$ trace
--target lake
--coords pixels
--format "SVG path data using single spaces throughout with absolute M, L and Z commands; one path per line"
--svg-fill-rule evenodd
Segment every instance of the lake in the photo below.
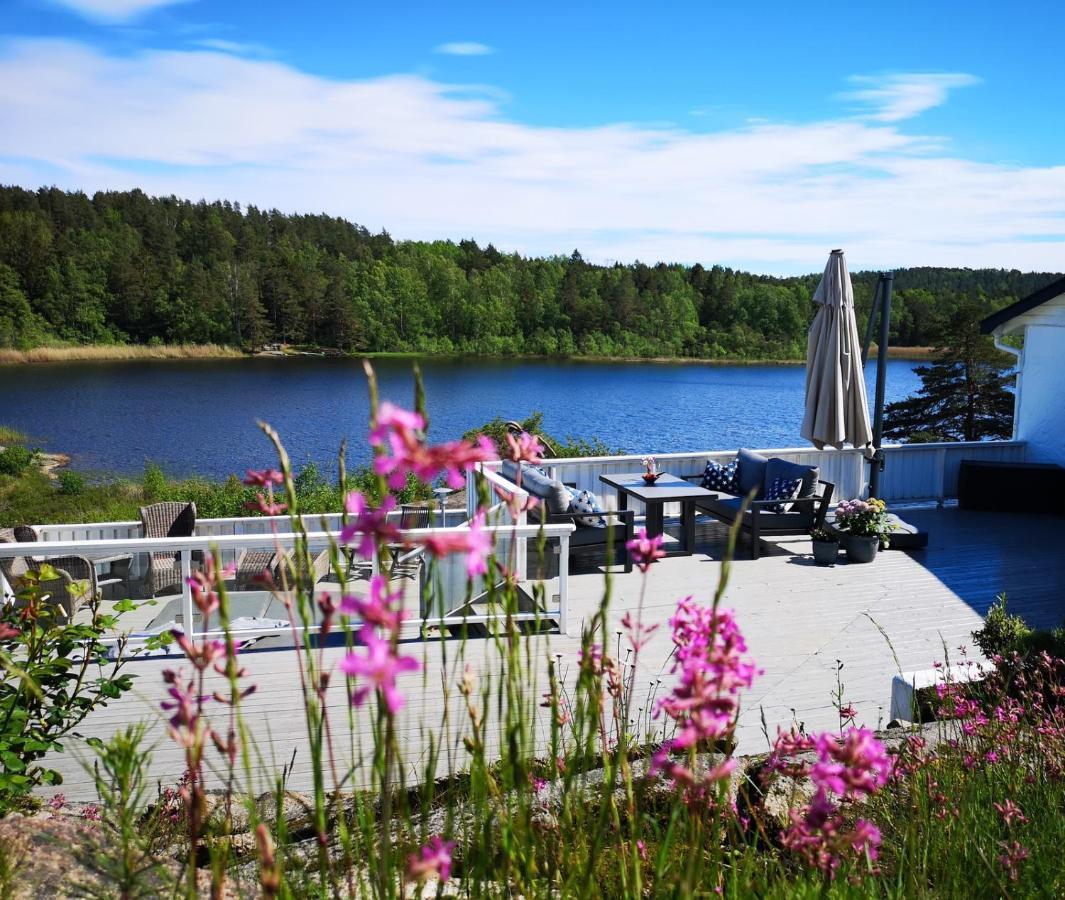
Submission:
M 275 463 L 269 443 L 255 425 L 260 418 L 278 429 L 296 466 L 313 460 L 332 472 L 341 439 L 349 439 L 349 464 L 366 462 L 368 395 L 359 360 L 302 358 L 43 364 L 0 368 L 0 421 L 30 434 L 37 446 L 71 454 L 76 468 L 127 474 L 141 473 L 146 459 L 160 463 L 169 474 L 219 477 Z M 433 441 L 452 438 L 497 416 L 518 420 L 540 409 L 548 433 L 599 439 L 625 452 L 664 452 L 749 446 L 765 448 L 799 446 L 805 375 L 803 366 L 674 364 L 432 359 L 422 361 Z M 410 359 L 376 360 L 382 398 L 407 406 L 414 404 Z M 912 362 L 895 359 L 888 364 L 887 401 L 901 399 L 920 387 Z M 875 365 L 865 371 L 872 401 Z

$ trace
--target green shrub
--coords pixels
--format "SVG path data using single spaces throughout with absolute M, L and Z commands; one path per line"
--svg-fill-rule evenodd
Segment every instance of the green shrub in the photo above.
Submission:
M 58 607 L 48 602 L 49 583 L 60 576 L 52 567 L 44 563 L 39 572 L 26 574 L 17 587 L 17 601 L 5 607 L 0 619 L 0 745 L 0 815 L 40 784 L 60 784 L 62 776 L 40 764 L 46 753 L 63 750 L 60 740 L 75 729 L 90 712 L 116 699 L 132 687 L 131 675 L 119 674 L 125 660 L 110 661 L 102 637 L 115 631 L 120 615 L 136 607 L 129 600 L 115 604 L 114 614 L 100 614 L 98 597 L 88 600 L 88 620 L 79 612 L 79 623 L 68 623 L 62 618 Z
M 1018 616 L 1009 614 L 1007 610 L 1006 595 L 999 596 L 988 612 L 982 628 L 972 633 L 974 641 L 986 657 L 990 658 L 997 655 L 1007 657 L 1015 653 L 1025 657 L 1044 652 L 1060 659 L 1065 659 L 1065 627 L 1050 629 L 1032 629 Z
M 574 438 L 570 435 L 563 438 L 554 437 L 544 431 L 542 426 L 543 412 L 536 411 L 518 423 L 522 430 L 545 440 L 555 452 L 554 455 L 561 458 L 614 455 L 620 451 L 611 448 L 598 438 Z M 503 453 L 506 447 L 507 421 L 497 417 L 481 426 L 468 431 L 462 436 L 469 441 L 483 434 L 491 439 Z
M 86 487 L 86 483 L 84 477 L 79 473 L 69 470 L 62 470 L 57 477 L 57 489 L 59 493 L 68 496 L 75 496 L 83 493 Z
M 20 445 L 11 445 L 0 451 L 0 474 L 18 476 L 27 470 L 34 462 L 36 454 L 25 447 Z

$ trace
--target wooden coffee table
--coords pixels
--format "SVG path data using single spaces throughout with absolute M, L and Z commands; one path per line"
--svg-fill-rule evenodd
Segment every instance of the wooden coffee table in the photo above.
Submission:
M 619 510 L 627 510 L 629 496 L 644 503 L 646 512 L 645 528 L 649 536 L 662 535 L 664 528 L 664 504 L 677 502 L 681 504 L 681 549 L 667 551 L 666 556 L 690 556 L 694 550 L 695 500 L 707 498 L 715 498 L 717 494 L 676 476 L 663 473 L 652 486 L 643 481 L 641 472 L 604 474 L 599 477 L 601 482 L 616 489 Z

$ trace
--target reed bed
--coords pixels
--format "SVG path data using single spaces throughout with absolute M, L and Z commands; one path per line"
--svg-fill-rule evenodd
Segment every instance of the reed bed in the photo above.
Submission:
M 217 344 L 169 344 L 156 346 L 136 345 L 108 345 L 40 347 L 27 350 L 0 349 L 0 364 L 41 363 L 55 362 L 193 359 L 234 358 L 245 356 L 239 349 Z

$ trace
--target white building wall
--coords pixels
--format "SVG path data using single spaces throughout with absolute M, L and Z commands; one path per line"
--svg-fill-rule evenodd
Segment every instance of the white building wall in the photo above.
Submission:
M 1025 332 L 1021 380 L 1016 412 L 1016 438 L 1028 442 L 1028 461 L 1055 463 L 1065 466 L 1065 323 L 1027 324 Z

